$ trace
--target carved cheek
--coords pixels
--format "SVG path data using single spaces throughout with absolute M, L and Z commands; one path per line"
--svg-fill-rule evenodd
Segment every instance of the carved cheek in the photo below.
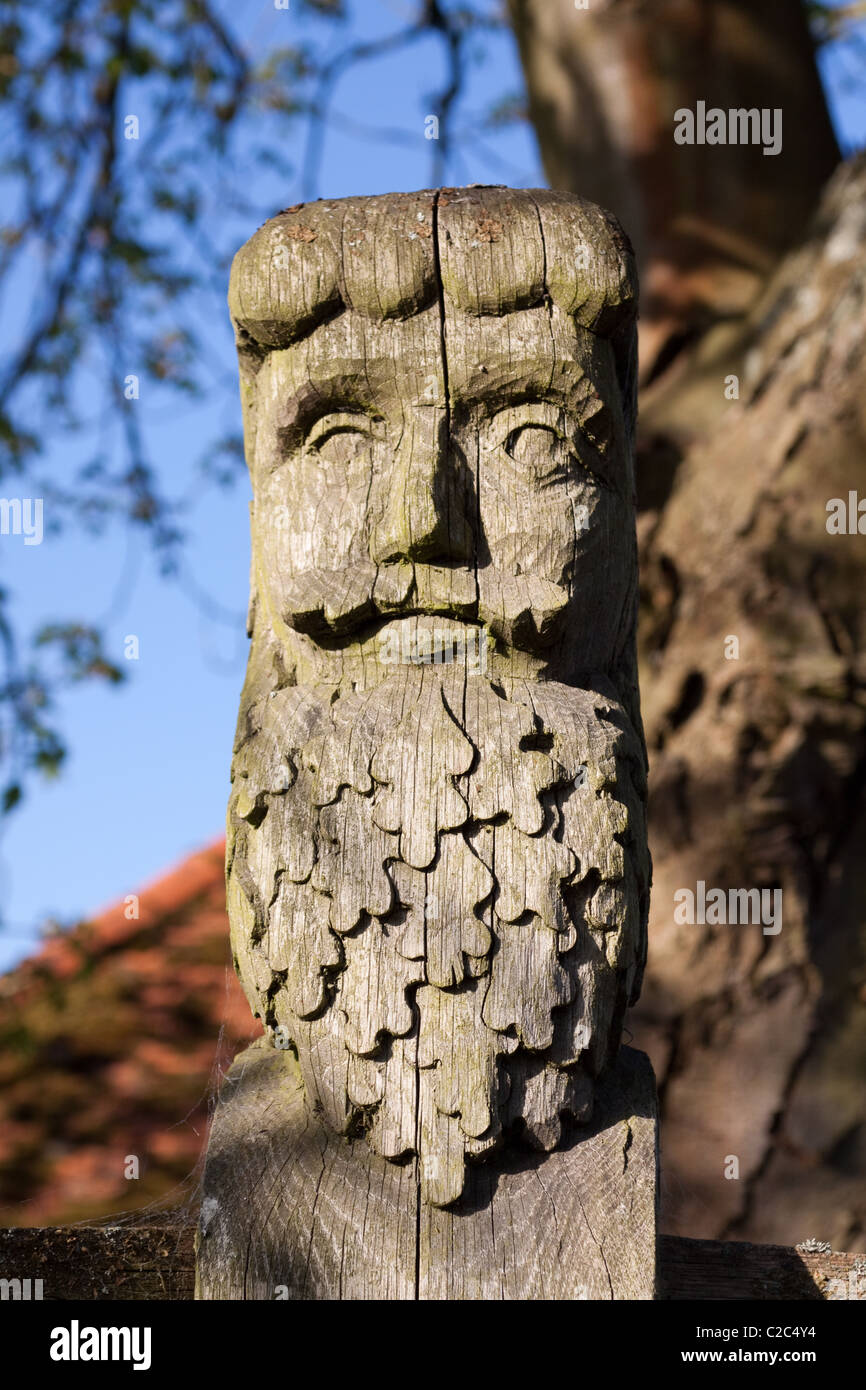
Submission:
M 570 518 L 573 528 L 574 573 L 588 576 L 600 566 L 606 567 L 611 540 L 615 527 L 622 524 L 622 504 L 617 495 L 592 483 L 584 483 L 571 489 L 569 494 Z
M 620 495 L 607 488 L 599 492 L 590 514 L 587 529 L 577 532 L 577 547 L 569 578 L 571 592 L 569 629 L 580 636 L 579 647 L 574 649 L 584 665 L 592 669 L 607 669 L 622 622 L 623 605 L 629 601 L 630 576 L 633 572 L 633 532 L 629 532 L 629 521 L 633 522 L 629 507 Z
M 507 576 L 530 574 L 557 584 L 566 584 L 575 558 L 575 540 L 568 497 L 560 498 L 557 506 L 545 508 L 543 525 L 532 524 L 536 519 L 532 517 L 530 527 L 521 526 L 519 518 L 509 529 L 502 528 L 496 536 L 487 532 L 488 546 L 493 567 L 500 573 Z
M 523 482 L 507 471 L 498 479 L 481 472 L 480 511 L 483 532 L 493 567 L 505 575 L 531 574 L 561 585 L 568 584 L 579 557 L 586 552 L 602 501 L 600 488 L 583 478 L 560 476 L 543 484 L 532 478 Z
M 335 570 L 363 560 L 366 550 L 364 539 L 372 467 L 369 449 L 358 447 L 341 460 L 326 458 L 311 452 L 300 452 L 273 473 L 268 481 L 264 506 L 276 523 L 269 527 L 266 547 L 268 566 L 274 571 L 296 575 L 312 569 Z

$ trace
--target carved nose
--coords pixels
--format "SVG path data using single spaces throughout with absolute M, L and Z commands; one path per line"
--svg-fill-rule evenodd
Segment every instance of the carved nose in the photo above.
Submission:
M 422 441 L 417 434 L 398 449 L 393 467 L 383 480 L 382 512 L 370 535 L 370 556 L 379 565 L 405 560 L 414 560 L 426 562 L 468 560 L 474 556 L 474 529 L 471 518 L 474 503 L 467 475 L 463 476 L 442 428 L 438 428 Z

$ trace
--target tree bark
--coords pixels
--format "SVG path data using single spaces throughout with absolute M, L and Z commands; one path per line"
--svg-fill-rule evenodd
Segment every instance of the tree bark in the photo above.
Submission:
M 804 7 L 789 0 L 595 0 L 584 10 L 569 0 L 508 0 L 527 81 L 530 115 L 538 135 L 545 171 L 552 187 L 571 190 L 610 209 L 621 219 L 635 245 L 641 279 L 641 347 L 644 373 L 650 372 L 662 353 L 714 320 L 743 312 L 780 256 L 799 239 L 839 155 L 818 77 Z M 678 145 L 674 140 L 674 113 L 695 106 L 702 99 L 710 109 L 782 109 L 783 141 L 780 154 L 765 157 L 761 145 Z
M 654 9 L 622 3 L 576 11 L 569 1 L 513 0 L 512 6 L 545 164 L 550 178 L 618 211 L 643 260 L 644 372 L 665 336 L 714 313 L 738 314 L 757 289 L 757 299 L 736 326 L 711 326 L 642 395 L 638 477 L 642 578 L 640 678 L 650 757 L 650 838 L 655 870 L 647 983 L 631 1022 L 660 1079 L 663 1229 L 681 1234 L 796 1243 L 812 1235 L 856 1251 L 866 1248 L 866 1095 L 866 966 L 863 772 L 866 742 L 863 594 L 866 542 L 861 534 L 828 534 L 828 501 L 866 495 L 863 298 L 866 291 L 866 165 L 861 158 L 838 171 L 809 227 L 803 227 L 834 157 L 834 146 L 800 7 L 774 3 L 665 5 Z M 788 120 L 784 153 L 775 159 L 741 148 L 677 147 L 671 136 L 672 112 L 700 98 L 721 105 L 781 105 Z M 677 925 L 674 894 L 701 881 L 708 888 L 782 888 L 782 930 L 770 936 L 758 925 Z M 698 214 L 704 237 L 683 237 L 690 216 Z M 769 275 L 783 250 L 801 241 Z
M 837 172 L 805 244 L 782 265 L 750 317 L 742 399 L 731 403 L 710 436 L 685 453 L 666 504 L 642 515 L 643 604 L 641 685 L 651 762 L 650 835 L 654 861 L 650 967 L 636 1033 L 661 1077 L 667 1230 L 789 1243 L 814 1235 L 854 1250 L 866 1246 L 866 1092 L 864 873 L 866 709 L 864 582 L 866 547 L 863 534 L 829 534 L 828 502 L 866 496 L 866 323 L 866 161 L 860 159 Z M 674 922 L 674 893 L 699 881 L 719 887 L 781 887 L 783 895 L 782 929 L 772 935 L 753 925 L 681 926 Z M 739 1159 L 739 1180 L 724 1177 L 727 1156 Z

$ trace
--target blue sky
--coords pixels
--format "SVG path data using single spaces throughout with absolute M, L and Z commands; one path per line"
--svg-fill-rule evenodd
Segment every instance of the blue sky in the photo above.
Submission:
M 130 674 L 119 690 L 86 685 L 65 696 L 59 713 L 71 754 L 58 781 L 31 784 L 23 807 L 8 819 L 0 843 L 0 969 L 33 950 L 45 919 L 72 922 L 133 891 L 222 832 L 232 738 L 247 649 L 243 628 L 249 563 L 246 479 L 229 490 L 194 489 L 183 582 L 161 579 L 141 537 L 118 527 L 96 540 L 71 531 L 28 548 L 16 537 L 3 538 L 4 583 L 14 594 L 22 630 L 56 619 L 104 620 L 107 650 Z M 444 77 L 439 46 L 432 40 L 399 57 L 368 64 L 345 77 L 334 103 L 349 125 L 327 136 L 317 194 L 330 197 L 422 187 L 430 183 L 430 143 L 424 139 L 424 117 Z M 207 326 L 214 390 L 203 404 L 167 403 L 143 390 L 139 417 L 170 496 L 190 492 L 190 462 L 199 458 L 206 442 L 239 425 L 233 346 L 224 305 L 216 298 L 199 306 Z M 514 126 L 492 136 L 465 139 L 449 182 L 544 183 L 531 132 Z M 866 60 L 847 47 L 828 55 L 823 63 L 836 123 L 846 150 L 866 143 L 866 100 L 861 94 Z M 485 57 L 473 69 L 460 124 L 521 85 L 513 42 L 506 36 L 485 42 Z M 294 37 L 290 27 L 304 24 L 291 9 L 278 11 L 261 1 L 237 0 L 223 9 L 239 39 L 257 56 Z M 366 40 L 405 24 L 413 9 L 405 0 L 364 0 L 355 32 Z M 276 179 L 263 200 L 274 211 L 301 198 L 299 184 Z M 368 125 L 402 130 L 407 138 L 399 144 L 369 138 Z M 124 640 L 130 634 L 139 638 L 140 660 L 124 663 Z M 295 161 L 301 150 L 296 142 L 284 152 Z M 366 129 L 351 133 L 352 117 L 361 119 Z M 238 228 L 237 245 L 255 228 Z M 54 444 L 59 459 L 67 445 L 59 438 Z

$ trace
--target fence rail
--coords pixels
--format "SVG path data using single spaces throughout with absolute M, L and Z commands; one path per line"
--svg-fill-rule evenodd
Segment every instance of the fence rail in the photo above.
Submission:
M 142 1225 L 0 1229 L 0 1282 L 0 1297 L 35 1297 L 36 1280 L 41 1280 L 41 1294 L 44 1300 L 139 1300 L 148 1301 L 191 1300 L 194 1292 L 193 1225 Z M 659 1244 L 659 1297 L 664 1300 L 787 1300 L 866 1299 L 866 1256 L 838 1252 L 810 1253 L 786 1247 L 661 1236 Z

